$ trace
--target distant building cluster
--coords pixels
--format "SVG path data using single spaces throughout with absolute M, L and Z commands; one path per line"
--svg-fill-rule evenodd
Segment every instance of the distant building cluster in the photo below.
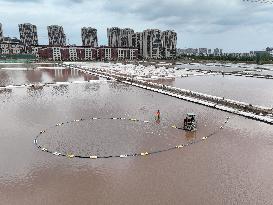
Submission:
M 241 52 L 235 52 L 237 53 L 231 52 L 223 52 L 223 49 L 216 48 L 212 50 L 213 49 L 203 48 L 191 48 L 181 49 L 177 49 L 177 55 L 196 56 L 225 56 L 237 58 L 248 57 L 254 57 L 258 55 L 259 54 L 268 53 L 272 55 L 273 57 L 273 48 L 269 48 L 269 47 L 264 51 L 259 51 Z
M 177 49 L 177 54 L 180 55 L 185 55 L 192 56 L 190 55 L 197 56 L 211 56 L 211 55 L 215 56 L 219 56 L 223 55 L 223 49 L 216 48 L 212 50 L 213 49 L 203 48 L 188 48 L 184 49 Z
M 257 51 L 251 51 L 247 53 L 246 52 L 242 53 L 223 53 L 223 56 L 228 56 L 237 58 L 246 57 L 255 57 L 257 53 L 255 52 Z
M 81 32 L 82 46 L 71 45 L 67 45 L 67 40 L 66 35 L 62 26 L 52 25 L 47 27 L 49 45 L 39 45 L 38 41 L 37 26 L 29 23 L 24 24 L 19 24 L 20 39 L 7 37 L 3 36 L 2 24 L 0 24 L 0 54 L 4 55 L 21 54 L 26 53 L 35 55 L 39 58 L 53 60 L 97 60 L 140 59 L 164 59 L 176 57 L 177 33 L 171 30 L 163 31 L 156 29 L 148 29 L 141 32 L 134 32 L 134 30 L 130 28 L 124 28 L 113 27 L 107 29 L 108 45 L 106 46 L 99 46 L 98 44 L 97 29 L 90 27 L 82 27 Z
M 108 45 L 112 47 L 131 47 L 138 48 L 139 52 L 139 57 L 146 59 L 155 59 L 172 58 L 176 57 L 177 33 L 171 30 L 163 31 L 156 29 L 149 29 L 142 32 L 137 32 L 135 33 L 133 29 L 127 28 L 123 29 L 116 27 L 107 29 Z

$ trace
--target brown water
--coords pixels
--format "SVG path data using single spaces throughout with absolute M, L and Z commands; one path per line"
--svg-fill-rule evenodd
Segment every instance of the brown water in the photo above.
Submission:
M 250 78 L 238 76 L 231 76 L 214 75 L 210 76 L 200 76 L 184 78 L 177 78 L 171 85 L 177 87 L 199 92 L 218 96 L 241 101 L 246 102 L 251 104 L 260 105 L 271 107 L 273 107 L 273 80 L 269 79 L 264 79 Z
M 27 88 L 13 89 L 8 92 L 0 92 L 0 192 L 0 204 L 136 204 L 272 204 L 273 180 L 272 170 L 273 164 L 273 130 L 272 126 L 183 101 L 122 84 L 110 82 L 95 82 L 88 84 L 72 84 L 64 86 L 44 87 L 38 90 Z M 150 156 L 121 159 L 91 160 L 69 159 L 54 156 L 37 150 L 33 144 L 33 140 L 39 131 L 63 121 L 91 117 L 129 117 L 153 121 L 154 113 L 158 108 L 162 112 L 162 121 L 158 124 L 154 123 L 146 124 L 107 120 L 101 121 L 76 123 L 71 126 L 64 126 L 59 129 L 51 129 L 41 142 L 55 148 L 59 145 L 62 150 L 84 153 L 89 152 L 101 154 L 122 153 L 129 151 L 150 151 L 183 142 L 196 140 L 212 132 L 220 126 L 228 115 L 232 118 L 225 129 L 208 140 L 180 150 L 176 150 Z M 173 124 L 181 125 L 185 112 L 195 112 L 198 117 L 198 133 L 190 135 L 168 127 Z
M 83 81 L 96 80 L 100 79 L 94 76 L 83 73 L 73 69 L 57 69 L 54 67 L 50 67 L 50 64 L 41 65 L 44 67 L 38 67 L 38 65 L 32 64 L 22 64 L 10 65 L 6 65 L 0 64 L 0 86 L 15 85 L 27 84 L 32 83 L 47 83 L 62 82 Z

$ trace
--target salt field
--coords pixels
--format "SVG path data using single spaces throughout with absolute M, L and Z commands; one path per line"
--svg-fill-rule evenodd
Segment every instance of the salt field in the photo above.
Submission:
M 209 76 L 181 78 L 176 78 L 171 84 L 172 86 L 191 90 L 199 92 L 232 99 L 240 101 L 247 102 L 254 105 L 260 105 L 269 107 L 273 108 L 273 80 L 250 78 L 239 76 L 232 76 L 224 75 L 226 76 L 218 75 L 211 75 Z
M 241 76 L 221 75 L 218 73 L 201 73 L 193 71 L 190 69 L 179 69 L 176 67 L 167 69 L 163 66 L 159 67 L 138 65 L 128 64 L 127 65 L 106 63 L 88 63 L 84 64 L 79 64 L 84 68 L 91 69 L 89 68 L 102 69 L 111 72 L 122 74 L 138 79 L 142 79 L 162 84 L 190 90 L 203 93 L 245 102 L 251 104 L 265 106 L 273 108 L 273 79 L 256 78 Z M 237 66 L 230 67 L 225 67 L 226 72 L 230 72 L 235 71 L 232 69 L 245 69 L 244 65 L 241 67 Z M 256 67 L 249 65 L 254 71 Z M 188 65 L 191 66 L 198 66 L 196 65 Z M 203 68 L 204 66 L 197 65 Z
M 203 64 L 199 63 L 191 63 L 187 64 L 183 63 L 177 63 L 177 67 L 179 68 L 198 69 L 206 70 L 219 71 L 230 71 L 228 72 L 238 71 L 263 72 L 269 72 L 273 71 L 273 65 L 270 64 L 266 65 L 249 64 L 241 63 L 236 64 L 228 63 L 230 64 L 212 63 Z
M 272 172 L 273 160 L 273 126 L 217 110 L 128 85 L 112 81 L 98 81 L 99 78 L 71 69 L 60 69 L 48 66 L 48 68 L 12 69 L 12 65 L 0 70 L 0 85 L 4 86 L 14 84 L 83 81 L 95 80 L 91 83 L 48 86 L 38 88 L 13 88 L 0 90 L 0 164 L 0 200 L 2 204 L 134 204 L 202 204 L 206 205 L 217 204 L 272 204 L 273 180 Z M 173 71 L 169 68 L 163 76 L 170 76 L 165 81 L 171 85 L 215 95 L 228 97 L 261 105 L 272 106 L 272 80 L 230 76 L 210 75 L 186 77 L 182 78 L 178 75 L 197 74 L 189 71 Z M 185 143 L 195 142 L 219 129 L 223 124 L 227 117 L 231 118 L 224 128 L 208 139 L 186 147 L 152 155 L 125 158 L 95 159 L 80 159 L 57 156 L 41 151 L 32 142 L 41 130 L 48 129 L 48 132 L 41 136 L 39 143 L 55 151 L 79 155 L 122 155 L 138 152 L 150 152 Z M 181 128 L 187 112 L 197 113 L 198 127 L 197 132 L 191 133 L 172 128 L 173 124 Z M 81 121 L 59 127 L 54 126 L 58 123 L 91 117 L 107 119 Z M 161 121 L 156 123 L 153 116 L 158 108 L 161 112 Z M 109 120 L 110 118 L 140 119 L 140 122 L 117 120 Z M 160 75 L 153 71 L 152 76 Z M 16 68 L 25 68 L 21 65 Z M 151 123 L 142 123 L 147 120 Z

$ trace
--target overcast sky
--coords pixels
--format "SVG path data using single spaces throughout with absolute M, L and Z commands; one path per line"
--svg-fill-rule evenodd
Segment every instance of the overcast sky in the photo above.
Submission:
M 31 23 L 37 25 L 38 29 L 39 44 L 48 44 L 46 26 L 54 24 L 63 26 L 70 43 L 81 44 L 80 29 L 84 26 L 91 26 L 98 30 L 99 45 L 107 43 L 106 29 L 113 26 L 133 28 L 136 31 L 141 31 L 147 28 L 157 28 L 163 30 L 169 29 L 174 30 L 178 33 L 178 48 L 193 47 L 223 48 L 227 52 L 235 52 L 265 49 L 268 45 L 273 47 L 273 4 L 252 3 L 241 0 L 26 0 L 25 0 L 0 0 L 0 22 L 3 24 L 4 36 L 19 36 L 18 29 L 18 23 Z

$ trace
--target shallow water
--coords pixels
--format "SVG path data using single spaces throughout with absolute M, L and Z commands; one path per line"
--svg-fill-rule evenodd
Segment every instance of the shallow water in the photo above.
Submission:
M 238 71 L 253 70 L 254 72 L 255 68 L 255 65 L 250 65 L 246 67 L 239 67 L 239 65 L 232 65 L 231 67 L 219 66 L 210 66 L 202 64 L 193 65 L 189 64 L 180 64 L 182 65 L 177 65 L 178 68 L 196 69 L 208 70 L 215 71 L 220 71 L 231 72 Z
M 47 83 L 62 82 L 83 81 L 96 80 L 100 79 L 96 77 L 91 75 L 88 75 L 77 70 L 67 69 L 54 69 L 54 67 L 48 67 L 48 69 L 44 68 L 42 69 L 38 69 L 34 67 L 31 69 L 24 67 L 20 67 L 18 71 L 15 67 L 10 66 L 11 69 L 4 69 L 0 67 L 0 86 L 15 85 L 19 85 L 33 83 Z
M 184 204 L 272 204 L 273 178 L 272 174 L 273 154 L 272 126 L 166 96 L 122 84 L 110 82 L 96 82 L 87 84 L 72 84 L 64 86 L 44 87 L 38 90 L 31 88 L 22 88 L 0 93 L 0 164 L 0 200 L 2 204 Z M 76 123 L 71 126 L 65 126 L 58 129 L 50 129 L 49 135 L 44 135 L 41 142 L 54 148 L 58 146 L 65 151 L 73 152 L 102 154 L 123 153 L 129 151 L 150 151 L 183 142 L 199 139 L 220 127 L 225 120 L 226 116 L 232 117 L 226 128 L 208 140 L 182 149 L 149 156 L 121 159 L 88 160 L 63 158 L 47 154 L 36 149 L 32 141 L 40 130 L 53 126 L 57 123 L 76 119 L 92 117 L 117 117 L 136 118 L 153 122 L 148 124 L 106 120 L 102 121 Z M 198 133 L 190 134 L 170 128 L 172 124 L 181 125 L 186 112 L 195 112 L 198 117 Z M 154 122 L 154 114 L 157 109 L 161 110 L 162 119 L 159 125 Z
M 263 79 L 251 78 L 236 76 L 208 75 L 210 76 L 199 76 L 183 78 L 176 78 L 172 84 L 173 86 L 203 93 L 236 100 L 245 102 L 256 105 L 260 105 L 264 106 L 273 107 L 273 80 L 269 79 Z

